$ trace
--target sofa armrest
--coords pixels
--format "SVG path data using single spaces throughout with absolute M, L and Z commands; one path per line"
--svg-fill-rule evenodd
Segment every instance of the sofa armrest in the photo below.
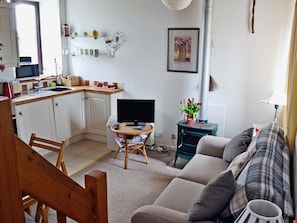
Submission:
M 175 211 L 175 210 L 155 205 L 146 205 L 137 209 L 133 214 L 131 219 L 131 223 L 184 223 L 182 222 L 187 223 L 187 214 L 182 212 Z
M 188 223 L 187 216 L 188 218 L 188 214 L 164 207 L 156 205 L 146 205 L 137 209 L 132 216 L 131 221 L 131 223 Z M 214 223 L 211 221 L 197 221 L 200 223 Z
M 196 153 L 199 154 L 207 155 L 222 158 L 223 156 L 223 154 L 226 144 L 231 140 L 228 138 L 221 137 L 209 135 L 204 135 L 199 141 L 196 149 Z

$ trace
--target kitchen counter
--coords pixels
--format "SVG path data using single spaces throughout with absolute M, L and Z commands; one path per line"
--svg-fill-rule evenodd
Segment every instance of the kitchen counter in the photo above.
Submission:
M 79 92 L 90 92 L 106 94 L 112 94 L 116 93 L 121 92 L 124 90 L 120 88 L 116 89 L 101 88 L 92 86 L 74 86 L 72 87 L 68 87 L 72 89 L 72 90 L 63 91 L 59 92 L 47 92 L 43 94 L 39 94 L 33 95 L 28 93 L 30 92 L 25 92 L 23 93 L 19 96 L 12 99 L 11 100 L 11 104 L 14 105 L 18 105 L 32 102 L 55 97 L 74 93 Z M 66 87 L 68 86 L 64 86 L 62 87 Z

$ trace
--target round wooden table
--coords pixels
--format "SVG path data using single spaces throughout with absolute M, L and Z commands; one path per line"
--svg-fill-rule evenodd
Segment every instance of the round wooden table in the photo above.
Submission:
M 117 134 L 117 138 L 115 139 L 119 145 L 119 147 L 114 157 L 115 158 L 117 158 L 117 156 L 121 149 L 125 148 L 125 159 L 124 168 L 127 169 L 128 165 L 129 151 L 135 151 L 137 152 L 141 151 L 145 158 L 147 164 L 149 164 L 149 160 L 146 151 L 145 144 L 153 130 L 153 126 L 151 124 L 147 123 L 143 126 L 132 126 L 128 125 L 125 123 L 119 123 L 119 124 L 115 124 L 111 126 L 111 130 Z M 118 125 L 118 129 L 116 129 L 117 125 Z M 145 135 L 147 136 L 145 137 L 141 137 Z

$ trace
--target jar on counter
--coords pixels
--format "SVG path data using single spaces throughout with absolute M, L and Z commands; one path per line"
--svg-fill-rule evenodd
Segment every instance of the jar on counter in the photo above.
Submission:
M 70 26 L 69 25 L 65 23 L 64 25 L 63 23 L 63 36 L 65 37 L 69 37 L 70 35 Z

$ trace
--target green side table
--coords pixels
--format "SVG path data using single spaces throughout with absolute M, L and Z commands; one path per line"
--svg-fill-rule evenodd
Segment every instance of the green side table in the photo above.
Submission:
M 201 137 L 205 135 L 212 135 L 216 136 L 218 127 L 218 124 L 214 123 L 208 123 L 204 124 L 196 122 L 195 122 L 194 126 L 192 126 L 185 124 L 183 120 L 177 123 L 178 127 L 178 132 L 177 147 L 174 165 L 175 166 L 177 158 L 179 157 L 184 159 L 189 160 L 195 155 L 197 145 Z

